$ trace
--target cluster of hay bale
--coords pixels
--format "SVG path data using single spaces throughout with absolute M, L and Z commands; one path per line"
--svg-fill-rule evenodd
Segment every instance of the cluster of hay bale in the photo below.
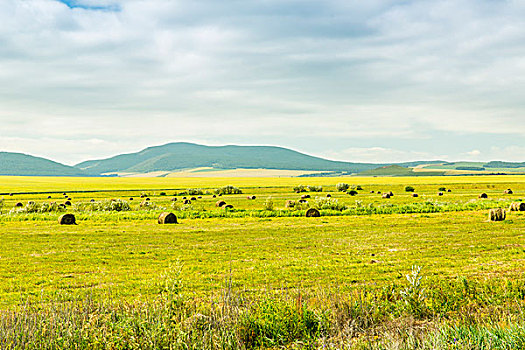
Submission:
M 492 221 L 504 221 L 506 218 L 506 212 L 505 210 L 501 208 L 496 208 L 498 209 L 491 209 L 489 212 L 489 220 Z
M 382 198 L 387 199 L 391 198 L 391 195 L 388 193 L 383 193 L 382 196 Z
M 168 212 L 164 212 L 160 214 L 158 218 L 158 223 L 161 224 L 176 224 L 177 222 L 177 217 L 172 213 Z
M 511 203 L 509 210 L 512 211 L 525 211 L 525 202 L 515 202 Z
M 503 192 L 506 194 L 513 194 L 513 191 L 511 189 L 507 189 Z
M 307 194 L 303 195 L 302 194 L 300 198 L 302 199 L 302 200 L 311 198 L 311 196 Z

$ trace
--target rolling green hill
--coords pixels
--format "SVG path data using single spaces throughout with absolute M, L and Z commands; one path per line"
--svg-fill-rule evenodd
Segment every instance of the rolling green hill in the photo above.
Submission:
M 364 171 L 358 174 L 361 176 L 437 176 L 444 175 L 444 171 L 433 171 L 419 172 L 415 172 L 410 168 L 403 167 L 399 165 L 387 165 L 389 166 L 384 166 L 369 170 Z
M 159 171 L 170 171 L 191 168 L 209 167 L 225 169 L 241 168 L 250 169 L 264 168 L 269 169 L 294 170 L 339 171 L 350 173 L 356 173 L 377 167 L 377 164 L 355 163 L 332 161 L 300 153 L 286 148 L 266 146 L 207 146 L 188 143 L 172 143 L 161 146 L 150 147 L 136 153 L 119 155 L 108 159 L 88 161 L 76 165 L 77 168 L 85 171 L 90 174 L 119 173 L 145 173 Z
M 86 174 L 83 171 L 79 169 L 42 158 L 19 153 L 4 152 L 0 152 L 0 175 L 23 176 L 82 176 Z

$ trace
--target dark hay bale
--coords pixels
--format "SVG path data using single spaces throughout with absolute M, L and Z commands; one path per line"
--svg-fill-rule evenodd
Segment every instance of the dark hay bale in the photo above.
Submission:
M 58 219 L 59 224 L 62 225 L 76 225 L 76 219 L 74 215 L 72 214 L 62 214 Z
M 150 201 L 150 198 L 148 197 L 144 200 L 149 201 Z
M 504 221 L 506 218 L 506 212 L 505 210 L 501 208 L 496 208 L 498 209 L 491 209 L 489 212 L 489 221 Z
M 53 197 L 49 196 L 46 198 L 50 199 Z
M 255 200 L 256 198 L 257 197 L 253 195 L 251 196 L 247 196 L 247 199 L 250 200 Z
M 201 199 L 202 199 L 202 196 L 199 196 L 196 198 Z
M 211 197 L 213 198 L 216 198 L 217 196 L 215 194 Z
M 229 209 L 229 210 L 234 208 L 233 205 L 229 204 L 225 205 L 222 207 L 225 209 Z
M 319 217 L 321 216 L 319 210 L 318 210 L 314 208 L 311 208 L 307 210 L 305 216 L 308 217 Z
M 296 206 L 296 202 L 293 200 L 287 200 L 285 203 L 285 208 L 294 208 Z
M 130 197 L 129 200 L 132 201 L 135 199 L 132 197 Z
M 166 196 L 166 192 L 160 192 L 160 194 L 158 195 L 162 196 Z
M 17 202 L 15 205 L 15 207 L 23 207 L 23 204 L 21 202 Z
M 184 196 L 184 197 L 181 198 L 184 200 L 186 200 L 188 198 Z
M 13 196 L 15 194 L 11 193 L 10 192 L 9 196 Z
M 447 189 L 447 193 L 448 191 L 449 193 L 453 191 L 451 189 Z
M 308 203 L 308 201 L 304 199 L 301 199 L 297 202 L 302 203 Z
M 488 195 L 485 193 L 483 193 L 479 195 L 479 198 L 488 198 Z
M 525 202 L 513 202 L 515 203 L 511 203 L 509 210 L 512 211 L 525 211 Z
M 73 199 L 70 197 L 68 197 L 67 200 L 71 201 Z
M 195 201 L 198 199 L 195 197 L 191 197 L 190 199 L 191 201 Z
M 380 194 L 383 192 L 379 191 L 376 193 Z
M 140 198 L 144 198 L 145 196 L 144 195 L 140 195 Z
M 302 199 L 307 199 L 311 198 L 311 196 L 307 194 L 305 195 L 301 195 L 300 199 L 301 198 Z
M 412 197 L 416 198 L 419 197 L 417 193 L 412 193 Z
M 69 206 L 73 205 L 72 204 L 71 201 L 68 200 L 64 202 L 64 205 Z
M 95 200 L 93 199 L 91 199 L 90 202 L 95 202 Z
M 191 200 L 187 199 L 183 201 L 183 204 L 187 205 L 191 204 Z
M 170 200 L 174 202 L 177 201 L 177 197 L 176 199 L 175 197 Z
M 177 222 L 177 218 L 173 213 L 167 212 L 162 212 L 158 218 L 158 223 L 161 224 L 176 224 Z
M 66 196 L 67 195 L 64 191 L 63 195 Z
M 222 207 L 226 205 L 226 202 L 222 200 L 216 202 L 216 207 Z
M 331 196 L 331 194 L 327 194 L 326 197 L 330 198 Z
M 33 201 L 28 201 L 28 205 L 33 205 L 36 203 Z
M 373 191 L 370 191 L 371 194 L 375 193 L 375 191 L 371 190 Z
M 222 195 L 222 193 L 218 194 L 219 197 L 223 196 Z
M 387 199 L 391 198 L 390 194 L 388 193 L 384 193 L 383 195 L 382 193 L 382 198 Z
M 390 197 L 394 196 L 393 192 L 391 191 L 390 191 L 387 193 L 391 196 Z
M 513 191 L 510 189 L 508 189 L 503 192 L 506 194 L 513 194 Z
M 445 194 L 442 192 L 438 192 L 438 196 L 442 196 Z
M 59 208 L 64 209 L 66 208 L 66 205 L 62 203 L 61 202 L 58 206 Z

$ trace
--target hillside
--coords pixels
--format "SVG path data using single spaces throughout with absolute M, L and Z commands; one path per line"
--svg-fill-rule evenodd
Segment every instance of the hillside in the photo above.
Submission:
M 182 169 L 209 167 L 221 169 L 233 169 L 237 168 L 252 169 L 272 169 L 326 171 L 338 171 L 350 173 L 356 173 L 377 167 L 377 164 L 355 163 L 332 161 L 300 153 L 286 148 L 267 146 L 207 146 L 188 143 L 171 143 L 165 145 L 147 148 L 140 152 L 120 155 L 107 159 L 87 161 L 74 166 L 91 174 L 120 173 L 147 173 L 161 171 L 170 171 Z
M 0 175 L 21 176 L 83 176 L 84 172 L 79 169 L 42 158 L 19 153 L 4 152 L 0 152 Z
M 408 168 L 397 165 L 390 165 L 388 166 L 384 166 L 369 170 L 361 172 L 358 176 L 437 176 L 444 175 L 444 171 L 433 171 L 415 172 L 412 168 Z

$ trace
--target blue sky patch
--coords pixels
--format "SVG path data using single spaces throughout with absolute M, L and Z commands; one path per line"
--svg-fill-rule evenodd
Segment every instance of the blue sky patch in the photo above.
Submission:
M 60 2 L 65 4 L 70 8 L 74 9 L 75 8 L 79 8 L 88 10 L 101 11 L 117 12 L 121 10 L 120 9 L 119 5 L 115 4 L 108 5 L 104 6 L 93 6 L 77 0 L 57 0 Z

